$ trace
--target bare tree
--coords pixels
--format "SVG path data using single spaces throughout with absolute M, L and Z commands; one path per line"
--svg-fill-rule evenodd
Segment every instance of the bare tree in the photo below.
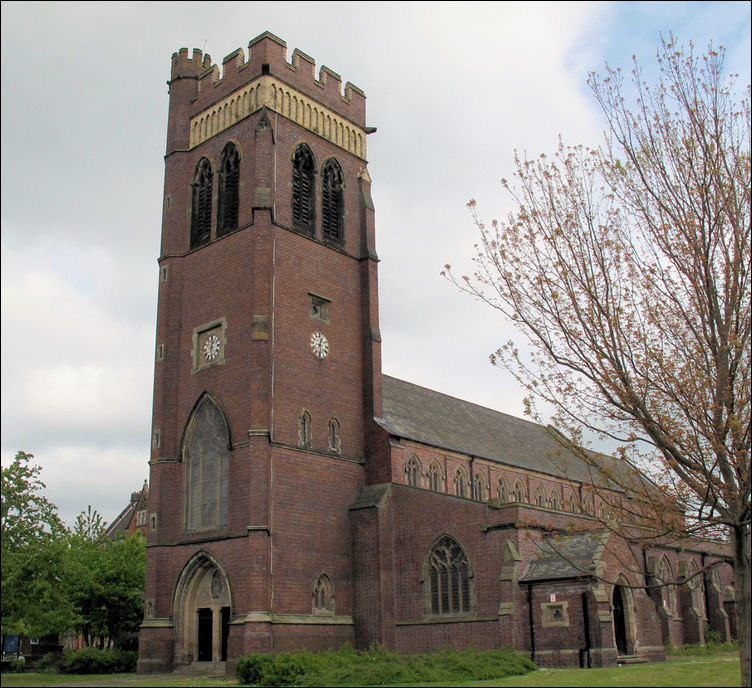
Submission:
M 677 46 L 671 35 L 658 51 L 660 75 L 654 87 L 646 84 L 636 61 L 632 76 L 635 104 L 628 105 L 622 72 L 608 69 L 604 79 L 591 74 L 589 84 L 606 117 L 606 141 L 598 150 L 560 145 L 553 159 L 516 157 L 515 183 L 502 182 L 518 208 L 506 221 L 484 225 L 477 217 L 474 200 L 469 203 L 480 233 L 473 276 L 455 278 L 449 265 L 444 273 L 463 290 L 494 307 L 515 323 L 528 344 L 524 354 L 510 341 L 490 357 L 512 371 L 528 393 L 528 411 L 535 418 L 541 401 L 555 409 L 552 423 L 574 448 L 594 434 L 620 442 L 620 454 L 651 476 L 658 489 L 641 485 L 633 470 L 610 472 L 609 481 L 626 477 L 628 490 L 642 489 L 642 499 L 653 503 L 652 510 L 635 509 L 639 524 L 676 537 L 725 536 L 732 553 L 743 685 L 751 685 L 750 664 L 750 157 L 750 110 L 749 85 L 739 94 L 735 79 L 723 74 L 724 51 L 710 49 L 700 57 Z

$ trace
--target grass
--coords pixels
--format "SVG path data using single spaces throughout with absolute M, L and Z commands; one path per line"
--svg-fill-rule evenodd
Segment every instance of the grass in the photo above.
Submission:
M 505 688 L 566 687 L 623 687 L 630 686 L 661 687 L 684 686 L 693 687 L 716 686 L 741 686 L 738 654 L 724 653 L 713 655 L 691 655 L 673 656 L 665 663 L 642 664 L 603 669 L 563 669 L 534 671 L 525 675 L 499 679 L 411 684 L 398 684 L 404 686 L 445 686 L 449 687 L 476 686 Z M 46 686 L 149 686 L 204 687 L 239 686 L 236 680 L 214 677 L 195 677 L 176 680 L 168 676 L 151 677 L 131 674 L 85 675 L 30 674 L 3 674 L 1 686 L 11 688 Z

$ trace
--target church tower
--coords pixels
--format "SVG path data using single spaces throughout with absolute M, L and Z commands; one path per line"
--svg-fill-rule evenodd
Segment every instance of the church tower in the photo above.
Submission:
M 164 671 L 195 662 L 222 663 L 254 651 L 336 647 L 354 639 L 352 581 L 348 508 L 359 489 L 368 482 L 389 479 L 387 464 L 369 449 L 378 433 L 372 420 L 381 416 L 381 369 L 373 208 L 366 152 L 365 95 L 325 66 L 315 75 L 315 61 L 296 49 L 287 63 L 285 42 L 266 32 L 250 42 L 247 62 L 240 48 L 226 57 L 221 68 L 200 51 L 183 49 L 172 55 L 159 281 L 153 411 L 145 616 L 140 637 L 139 672 Z

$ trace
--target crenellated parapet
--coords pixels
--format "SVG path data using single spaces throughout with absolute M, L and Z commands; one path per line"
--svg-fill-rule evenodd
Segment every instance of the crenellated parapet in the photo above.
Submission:
M 315 77 L 315 60 L 297 49 L 293 51 L 291 62 L 286 60 L 286 43 L 268 31 L 249 42 L 248 62 L 244 58 L 243 50 L 239 48 L 225 58 L 221 69 L 199 50 L 194 49 L 190 58 L 186 48 L 172 55 L 171 97 L 185 98 L 187 91 L 172 88 L 177 80 L 192 79 L 195 85 L 190 90 L 190 130 L 189 147 L 193 148 L 264 107 L 293 121 L 362 159 L 366 159 L 365 94 L 348 81 L 343 92 L 341 76 L 324 65 Z

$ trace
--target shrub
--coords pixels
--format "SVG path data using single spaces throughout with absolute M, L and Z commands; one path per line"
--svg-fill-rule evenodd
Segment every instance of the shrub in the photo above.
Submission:
M 127 673 L 136 671 L 137 659 L 137 652 L 120 650 L 104 650 L 93 647 L 88 647 L 78 650 L 64 652 L 60 662 L 60 669 L 61 673 L 76 674 L 117 673 Z
M 309 652 L 283 653 L 276 656 L 256 654 L 238 660 L 236 672 L 242 683 L 269 686 L 349 686 L 490 679 L 526 673 L 537 668 L 530 659 L 507 648 L 492 651 L 460 650 L 447 649 L 437 653 L 416 655 L 400 655 L 382 647 L 374 647 L 364 652 L 356 651 L 348 643 L 339 650 L 315 654 Z
M 62 653 L 58 652 L 48 652 L 43 655 L 34 667 L 35 671 L 42 673 L 59 673 L 61 664 Z

